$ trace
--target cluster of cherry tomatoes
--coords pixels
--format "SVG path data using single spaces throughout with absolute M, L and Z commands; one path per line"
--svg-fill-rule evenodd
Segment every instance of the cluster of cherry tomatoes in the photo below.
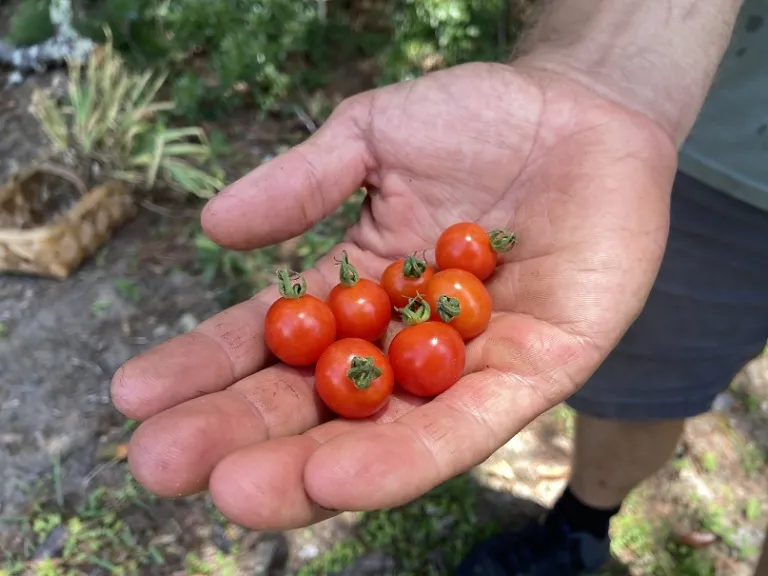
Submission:
M 339 283 L 332 288 L 325 302 L 307 293 L 304 277 L 285 270 L 278 270 L 278 285 L 281 296 L 269 309 L 265 321 L 265 340 L 272 353 L 285 364 L 302 367 L 315 365 L 315 388 L 322 401 L 339 416 L 354 419 L 372 416 L 386 405 L 396 383 L 415 396 L 432 397 L 442 393 L 459 380 L 465 368 L 465 342 L 481 334 L 488 326 L 491 316 L 491 298 L 483 282 L 495 271 L 499 252 L 510 250 L 516 243 L 515 234 L 502 230 L 486 231 L 477 224 L 465 222 L 448 227 L 436 243 L 435 258 L 439 271 L 415 255 L 396 261 L 385 269 L 379 283 L 360 277 L 344 251 L 340 262 Z M 386 355 L 377 344 L 386 334 L 393 312 L 400 314 L 406 327 L 392 339 Z

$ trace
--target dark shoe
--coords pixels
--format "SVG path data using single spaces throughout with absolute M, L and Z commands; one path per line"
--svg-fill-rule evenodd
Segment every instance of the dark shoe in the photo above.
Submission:
M 455 572 L 455 576 L 578 576 L 599 570 L 608 560 L 610 553 L 610 539 L 599 540 L 590 534 L 583 532 L 572 532 L 563 524 L 551 521 L 540 524 L 532 524 L 517 532 L 504 533 L 479 544 L 471 551 Z

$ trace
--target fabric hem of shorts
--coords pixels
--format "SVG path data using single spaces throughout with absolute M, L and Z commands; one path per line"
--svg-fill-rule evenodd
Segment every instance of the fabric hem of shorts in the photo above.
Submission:
M 576 411 L 595 418 L 628 421 L 632 420 L 643 421 L 684 419 L 699 416 L 711 410 L 714 397 L 687 399 L 676 402 L 635 403 L 598 401 L 579 395 L 567 399 L 565 403 Z

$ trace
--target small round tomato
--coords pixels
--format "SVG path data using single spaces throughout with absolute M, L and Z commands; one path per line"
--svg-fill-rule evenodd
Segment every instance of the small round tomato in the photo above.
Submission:
M 425 298 L 430 307 L 433 320 L 442 320 L 449 323 L 466 341 L 482 333 L 487 327 L 490 321 L 492 306 L 491 297 L 483 283 L 472 273 L 459 269 L 450 269 L 440 271 L 432 278 L 427 287 Z
M 366 418 L 381 410 L 387 403 L 394 387 L 394 374 L 387 356 L 373 344 L 357 337 L 337 340 L 322 353 L 315 367 L 315 386 L 318 394 L 327 407 L 340 416 L 351 419 Z
M 360 338 L 370 341 L 375 341 L 379 339 L 385 334 L 391 318 L 391 303 L 386 291 L 378 284 L 368 279 L 361 279 L 355 267 L 349 264 L 347 253 L 343 251 L 342 256 L 340 274 L 340 282 L 331 291 L 327 299 L 327 303 L 336 319 L 338 338 Z
M 426 261 L 418 258 L 414 255 L 407 258 L 398 260 L 387 267 L 381 276 L 381 284 L 388 294 L 392 305 L 396 308 L 402 308 L 406 306 L 411 298 L 415 297 L 420 293 L 424 293 L 427 285 L 435 272 L 432 266 L 428 265 Z
M 482 281 L 491 276 L 497 266 L 498 252 L 505 252 L 511 249 L 516 244 L 516 234 L 502 230 L 494 230 L 488 233 L 480 226 L 471 222 L 460 222 L 445 229 L 437 241 L 435 259 L 440 270 L 455 269 L 465 270 L 473 274 Z
M 292 284 L 289 270 L 279 270 L 278 275 L 278 284 L 281 296 L 268 309 L 265 320 L 265 338 L 267 346 L 276 357 L 286 364 L 294 366 L 308 366 L 314 364 L 320 356 L 336 339 L 336 321 L 330 308 L 321 300 L 306 293 L 306 282 L 300 274 L 296 283 Z
M 415 395 L 425 397 L 435 396 L 445 391 L 458 381 L 464 371 L 466 354 L 465 345 L 459 333 L 449 325 L 441 322 L 428 321 L 408 326 L 396 335 L 389 347 L 388 353 L 396 381 L 402 388 Z

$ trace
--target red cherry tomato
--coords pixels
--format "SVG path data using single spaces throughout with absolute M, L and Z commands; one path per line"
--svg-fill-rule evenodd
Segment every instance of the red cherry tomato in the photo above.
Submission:
M 444 230 L 437 242 L 435 255 L 437 264 L 441 270 L 454 269 L 460 269 L 470 272 L 482 281 L 491 276 L 497 265 L 497 253 L 510 250 L 516 244 L 516 237 L 514 233 L 501 230 L 494 230 L 489 233 L 477 224 L 470 222 L 461 222 L 453 225 Z
M 426 397 L 436 396 L 449 388 L 459 380 L 465 367 L 465 345 L 459 333 L 449 325 L 441 322 L 428 321 L 407 327 L 397 334 L 391 343 L 388 352 L 396 382 L 406 390 L 414 395 Z
M 471 273 L 460 269 L 449 269 L 438 272 L 429 282 L 425 298 L 430 307 L 433 320 L 440 320 L 447 321 L 466 341 L 482 333 L 487 327 L 490 321 L 492 307 L 491 298 L 484 284 L 475 276 Z M 448 301 L 437 302 L 445 295 Z M 459 309 L 451 309 L 457 305 Z
M 394 387 L 394 374 L 387 356 L 374 345 L 365 340 L 357 338 L 350 338 L 337 341 L 327 348 L 320 357 L 315 368 L 315 387 L 322 401 L 334 412 L 340 416 L 351 419 L 366 418 L 381 410 L 387 403 Z
M 297 284 L 292 284 L 290 274 L 287 270 L 279 270 L 278 275 L 281 298 L 274 302 L 267 311 L 265 322 L 265 339 L 268 347 L 277 358 L 286 364 L 294 366 L 308 366 L 314 364 L 320 356 L 336 339 L 336 321 L 330 308 L 321 300 L 306 293 L 306 283 L 300 275 Z
M 420 293 L 425 293 L 427 284 L 434 274 L 434 269 L 423 260 L 411 256 L 405 259 L 401 259 L 389 265 L 382 274 L 381 284 L 388 294 L 392 305 L 396 308 L 402 308 L 408 305 L 409 300 L 416 297 Z
M 349 264 L 347 254 L 343 251 L 341 260 L 340 281 L 331 291 L 326 301 L 336 319 L 338 338 L 360 338 L 370 341 L 375 341 L 379 339 L 385 334 L 391 318 L 391 303 L 386 291 L 378 284 L 370 280 L 360 279 L 355 267 Z

